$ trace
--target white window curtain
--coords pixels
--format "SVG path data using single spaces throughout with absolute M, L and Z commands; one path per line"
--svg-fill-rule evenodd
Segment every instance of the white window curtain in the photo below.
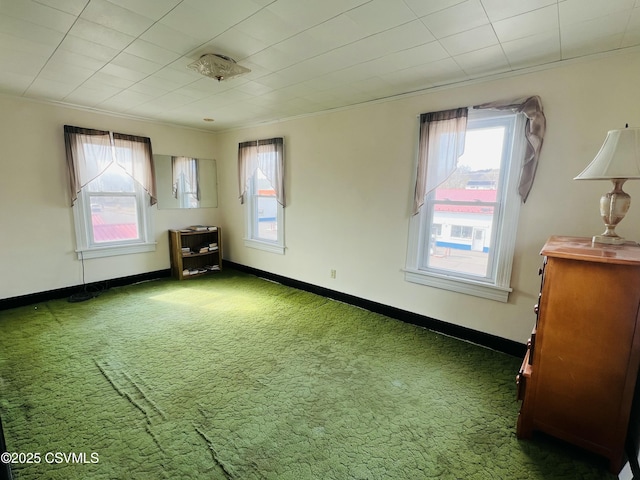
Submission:
M 191 196 L 196 200 L 200 200 L 199 174 L 198 171 L 198 161 L 196 158 L 180 156 L 172 156 L 172 173 L 173 195 L 177 200 L 179 192 Z
M 280 205 L 285 206 L 284 178 L 284 150 L 282 137 L 239 143 L 238 156 L 239 190 L 239 197 L 242 204 L 245 201 L 247 192 L 251 179 L 259 168 L 270 183 L 276 194 L 276 199 Z
M 450 110 L 420 114 L 420 130 L 417 173 L 414 200 L 413 214 L 417 214 L 424 203 L 425 196 L 446 180 L 456 168 L 459 157 L 464 153 L 465 137 L 468 113 L 468 109 L 466 107 Z
M 64 125 L 64 132 L 67 164 L 70 181 L 70 189 L 71 205 L 75 204 L 79 193 L 87 184 L 104 172 L 111 163 L 116 162 L 129 175 L 145 189 L 151 198 L 150 205 L 155 204 L 157 200 L 152 155 L 151 142 L 148 138 Z
M 78 194 L 83 187 L 103 173 L 113 160 L 113 156 L 110 135 L 108 131 L 95 130 L 69 126 L 65 126 L 64 130 L 67 164 L 70 182 L 71 205 L 75 204 Z
M 117 133 L 113 133 L 115 152 L 115 158 L 117 163 L 122 166 L 129 175 L 144 188 L 151 198 L 150 205 L 154 205 L 157 201 L 154 168 L 152 151 L 150 138 Z
M 544 136 L 546 129 L 546 118 L 543 112 L 542 103 L 539 96 L 532 96 L 526 98 L 509 101 L 500 101 L 487 103 L 472 107 L 475 109 L 485 109 L 506 110 L 519 113 L 523 113 L 527 119 L 525 125 L 524 134 L 527 141 L 525 156 L 521 170 L 518 192 L 524 204 L 532 187 L 537 167 L 540 151 L 542 147 Z

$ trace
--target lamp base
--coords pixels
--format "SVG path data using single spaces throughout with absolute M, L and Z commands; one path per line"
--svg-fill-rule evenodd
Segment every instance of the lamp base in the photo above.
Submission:
M 623 237 L 615 236 L 596 235 L 592 237 L 592 243 L 597 243 L 613 245 L 621 245 L 627 242 Z
M 613 185 L 613 189 L 601 197 L 600 202 L 600 213 L 606 228 L 603 233 L 592 238 L 592 242 L 611 245 L 621 245 L 627 241 L 615 233 L 615 229 L 618 224 L 625 216 L 630 206 L 630 196 L 621 189 L 627 179 L 612 179 Z

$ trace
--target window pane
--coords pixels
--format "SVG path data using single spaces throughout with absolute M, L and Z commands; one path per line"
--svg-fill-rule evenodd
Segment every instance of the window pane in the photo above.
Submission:
M 134 180 L 120 167 L 113 162 L 103 173 L 89 183 L 87 186 L 90 192 L 134 192 L 135 190 Z
M 273 195 L 264 195 L 261 190 L 261 194 L 256 197 L 257 213 L 256 218 L 258 223 L 257 228 L 257 235 L 259 239 L 276 242 L 278 238 L 277 231 L 277 200 L 273 191 Z
M 139 240 L 137 199 L 132 196 L 104 196 L 90 195 L 92 234 L 94 243 L 100 243 L 124 241 Z
M 460 157 L 457 168 L 447 181 L 437 188 L 429 201 L 432 223 L 430 240 L 427 264 L 429 268 L 440 269 L 472 276 L 487 277 L 489 270 L 489 260 L 496 203 L 500 181 L 502 155 L 505 136 L 505 127 L 467 129 L 464 155 Z

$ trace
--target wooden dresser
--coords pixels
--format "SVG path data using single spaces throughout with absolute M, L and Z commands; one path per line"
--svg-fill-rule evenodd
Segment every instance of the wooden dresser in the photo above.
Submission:
M 548 240 L 541 252 L 544 257 L 541 292 L 538 305 L 534 309 L 537 316 L 524 361 L 517 377 L 518 397 L 522 402 L 517 424 L 518 438 L 530 438 L 534 431 L 541 431 L 603 456 L 609 460 L 610 471 L 617 474 L 623 465 L 625 442 L 640 360 L 640 257 L 640 247 L 630 243 L 621 246 L 593 245 L 589 238 L 555 236 Z

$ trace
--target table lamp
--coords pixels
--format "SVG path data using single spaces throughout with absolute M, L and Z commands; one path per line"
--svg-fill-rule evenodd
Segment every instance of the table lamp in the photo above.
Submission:
M 574 180 L 612 180 L 613 188 L 610 192 L 603 195 L 600 200 L 600 213 L 606 227 L 605 231 L 600 235 L 593 236 L 592 241 L 596 243 L 619 245 L 625 243 L 625 239 L 615 234 L 615 228 L 624 217 L 630 206 L 631 197 L 621 189 L 627 179 L 640 179 L 640 128 L 630 128 L 626 128 L 609 131 L 602 146 L 594 159 Z

